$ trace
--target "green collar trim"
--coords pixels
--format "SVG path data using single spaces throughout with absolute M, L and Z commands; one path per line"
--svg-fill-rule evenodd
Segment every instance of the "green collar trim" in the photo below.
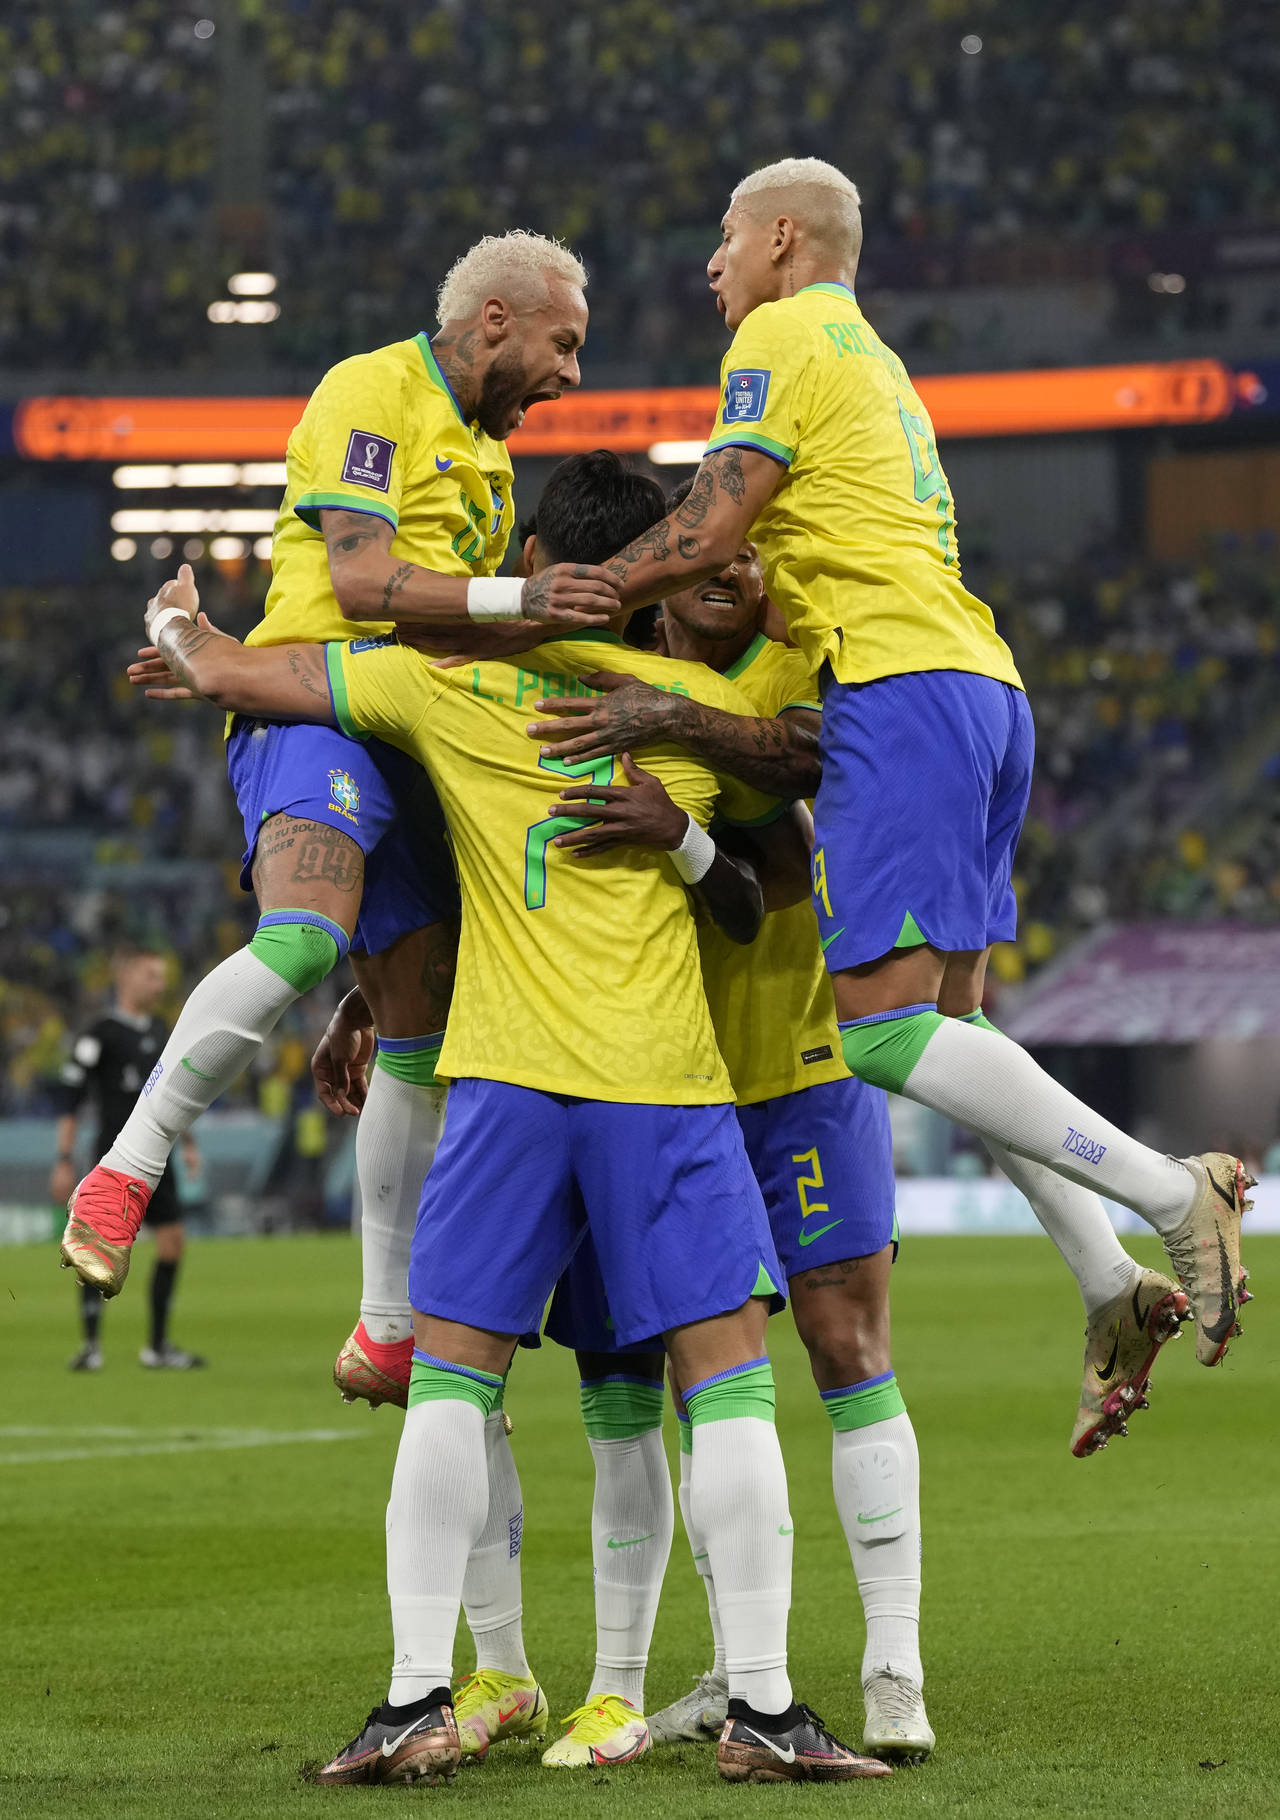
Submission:
M 626 642 L 620 635 L 612 631 L 589 628 L 576 628 L 560 634 L 545 642 L 558 643 L 576 641 L 602 642 L 622 645 Z
M 435 358 L 430 341 L 425 331 L 421 331 L 414 337 L 430 379 L 448 397 L 461 423 L 467 424 L 451 386 Z
M 728 680 L 734 680 L 743 673 L 758 656 L 768 641 L 763 633 L 757 633 L 751 642 L 734 662 L 721 674 Z
M 856 300 L 853 288 L 839 281 L 820 281 L 814 284 L 804 287 L 796 295 L 802 295 L 810 291 L 819 291 Z

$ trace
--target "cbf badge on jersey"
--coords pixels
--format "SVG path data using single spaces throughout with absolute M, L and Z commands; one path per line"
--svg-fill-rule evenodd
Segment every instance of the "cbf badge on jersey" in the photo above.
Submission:
M 389 488 L 392 460 L 397 444 L 389 439 L 354 429 L 350 436 L 341 478 L 354 484 L 387 492 Z
M 764 414 L 771 375 L 769 370 L 755 369 L 738 369 L 730 372 L 726 380 L 725 399 L 722 421 L 727 424 L 760 421 Z

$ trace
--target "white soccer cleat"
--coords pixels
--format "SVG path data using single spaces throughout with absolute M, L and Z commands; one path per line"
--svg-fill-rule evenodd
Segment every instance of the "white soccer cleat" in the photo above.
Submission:
M 886 1666 L 872 1675 L 863 1685 L 866 1719 L 862 1743 L 865 1751 L 876 1759 L 899 1763 L 923 1762 L 935 1747 L 935 1735 L 927 1719 L 921 1688 L 908 1678 L 894 1672 Z
M 659 1711 L 647 1720 L 652 1743 L 705 1742 L 718 1740 L 727 1716 L 728 1700 L 727 1682 L 709 1672 L 701 1675 L 691 1691 Z

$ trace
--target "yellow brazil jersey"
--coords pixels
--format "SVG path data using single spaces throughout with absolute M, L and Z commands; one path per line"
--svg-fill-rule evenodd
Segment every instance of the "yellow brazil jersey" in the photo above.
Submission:
M 762 559 L 768 588 L 814 673 L 828 660 L 838 681 L 860 684 L 896 674 L 943 669 L 967 671 L 1022 686 L 990 610 L 961 583 L 951 493 L 936 450 L 930 419 L 902 364 L 863 318 L 851 290 L 843 284 L 821 283 L 753 310 L 741 324 L 723 363 L 721 399 L 708 450 L 739 446 L 761 450 L 786 466 L 787 475 L 751 530 Z
M 395 530 L 392 555 L 442 574 L 489 575 L 501 565 L 513 520 L 512 469 L 506 447 L 465 421 L 424 333 L 339 363 L 323 377 L 290 437 L 287 452 L 287 487 L 273 538 L 273 577 L 262 620 L 245 641 L 253 645 L 350 639 L 390 630 L 389 623 L 347 622 L 332 591 L 319 513 L 324 507 L 344 508 L 380 516 Z
M 716 1043 L 702 984 L 691 899 L 665 851 L 631 846 L 582 860 L 550 843 L 578 823 L 550 813 L 564 781 L 626 782 L 620 764 L 609 758 L 587 764 L 542 757 L 526 730 L 538 698 L 594 694 L 579 678 L 597 669 L 619 670 L 733 713 L 752 711 L 738 689 L 706 668 L 631 649 L 611 634 L 582 631 L 543 644 L 517 661 L 488 661 L 446 670 L 390 638 L 328 645 L 329 672 L 337 722 L 347 734 L 378 736 L 412 755 L 427 768 L 447 816 L 461 885 L 463 916 L 454 1003 L 438 1070 L 444 1078 L 478 1077 L 586 1098 L 632 1103 L 707 1104 L 730 1101 L 734 1094 Z M 715 813 L 740 824 L 768 822 L 780 813 L 779 805 L 675 747 L 662 744 L 637 753 L 638 762 L 658 775 L 675 802 L 705 827 Z
M 748 946 L 733 942 L 702 912 L 698 925 L 705 988 L 717 1039 L 739 1102 L 748 1103 L 778 1097 L 846 1075 L 831 984 L 823 962 L 817 921 L 810 901 L 768 914 L 756 940 Z M 820 708 L 803 654 L 759 635 L 725 674 L 745 696 L 754 715 L 771 719 L 791 707 Z

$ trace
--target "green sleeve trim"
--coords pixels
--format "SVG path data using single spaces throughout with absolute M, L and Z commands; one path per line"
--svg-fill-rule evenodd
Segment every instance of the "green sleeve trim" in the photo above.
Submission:
M 398 527 L 398 515 L 390 505 L 381 505 L 365 496 L 321 493 L 304 494 L 295 504 L 293 512 L 313 529 L 321 531 L 320 514 L 321 509 L 343 509 L 378 516 L 389 523 L 394 532 Z
M 822 703 L 817 700 L 796 700 L 784 703 L 777 711 L 779 715 L 794 710 L 802 710 L 822 713 Z
M 327 673 L 335 719 L 340 730 L 348 736 L 362 741 L 368 739 L 369 734 L 357 726 L 352 717 L 342 655 L 345 646 L 338 642 L 330 642 L 325 647 Z
M 788 468 L 794 459 L 795 451 L 786 445 L 758 432 L 743 431 L 739 428 L 730 428 L 711 438 L 704 452 L 704 457 L 725 448 L 734 447 L 752 448 L 769 456 Z

